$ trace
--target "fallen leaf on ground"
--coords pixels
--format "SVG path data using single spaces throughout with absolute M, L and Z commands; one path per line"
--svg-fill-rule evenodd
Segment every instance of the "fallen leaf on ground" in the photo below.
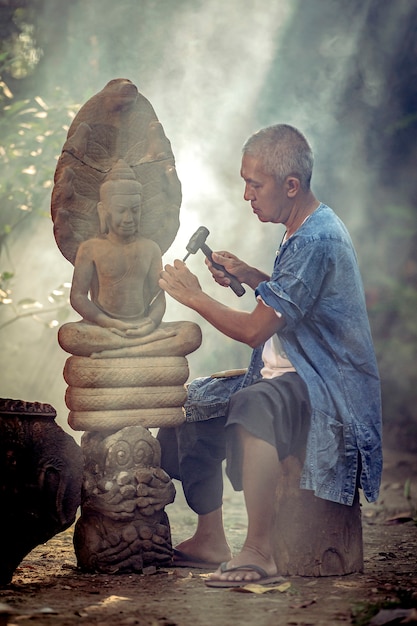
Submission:
M 404 512 L 406 513 L 401 513 L 389 518 L 385 519 L 385 524 L 389 525 L 405 523 L 413 520 L 413 518 L 410 512 Z

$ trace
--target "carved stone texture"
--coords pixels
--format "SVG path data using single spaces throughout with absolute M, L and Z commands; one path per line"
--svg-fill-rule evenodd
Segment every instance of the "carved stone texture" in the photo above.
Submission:
M 161 426 L 176 426 L 184 421 L 183 405 L 186 398 L 186 391 L 184 386 L 189 374 L 188 361 L 183 357 L 158 357 L 99 359 L 72 356 L 67 360 L 64 371 L 64 377 L 68 385 L 65 400 L 70 411 L 68 421 L 73 430 L 106 431 L 138 424 L 150 428 L 157 428 Z
M 71 525 L 75 520 L 76 512 L 81 500 L 81 490 L 83 461 L 81 449 L 71 436 L 63 431 L 55 422 L 56 412 L 50 404 L 7 399 L 0 399 L 0 506 L 2 513 L 0 517 L 0 585 L 4 586 L 10 582 L 16 568 L 24 557 L 36 546 L 48 540 Z
M 187 396 L 184 386 L 189 374 L 188 363 L 184 357 L 155 357 L 124 359 L 91 359 L 84 357 L 71 357 L 67 362 L 64 369 L 64 377 L 69 386 L 65 396 L 66 403 L 71 412 L 69 420 L 79 426 L 80 414 L 90 414 L 85 419 L 102 419 L 107 426 L 106 430 L 113 429 L 121 425 L 125 426 L 132 425 L 123 423 L 122 415 L 135 411 L 137 419 L 142 415 L 146 423 L 141 425 L 151 428 L 156 428 L 162 424 L 157 423 L 161 408 L 163 413 L 171 407 L 180 407 L 180 421 L 183 421 L 181 408 Z M 81 430 L 96 430 L 89 420 Z M 103 412 L 110 418 L 114 414 L 114 421 L 107 422 L 102 418 Z M 152 410 L 155 415 L 153 424 L 148 410 Z
M 183 403 L 185 399 L 184 378 L 175 386 L 162 380 L 159 388 L 119 382 L 118 371 L 126 372 L 134 367 L 129 361 L 138 361 L 137 357 L 183 357 L 198 348 L 201 343 L 201 329 L 192 322 L 162 322 L 166 304 L 165 294 L 158 284 L 162 267 L 162 255 L 172 243 L 178 229 L 181 189 L 170 144 L 151 105 L 128 79 L 114 79 L 82 107 L 72 123 L 57 166 L 51 204 L 55 238 L 62 254 L 74 264 L 70 303 L 83 319 L 65 324 L 59 329 L 58 340 L 63 349 L 75 356 L 113 361 L 114 383 L 110 380 L 107 386 L 94 383 L 88 388 L 70 383 L 66 396 L 70 425 L 77 430 L 109 430 L 137 424 L 149 427 L 174 426 L 184 421 Z M 122 358 L 128 359 L 123 367 L 119 365 Z M 142 366 L 138 365 L 140 379 Z
M 160 444 L 143 426 L 124 427 L 114 434 L 88 433 L 83 434 L 81 445 L 85 456 L 82 503 L 82 514 L 75 527 L 74 543 L 79 567 L 84 571 L 105 573 L 140 572 L 147 566 L 166 566 L 172 564 L 172 548 L 170 528 L 164 507 L 175 499 L 175 488 L 169 477 L 160 467 Z
M 51 207 L 55 238 L 62 253 L 74 266 L 70 303 L 82 319 L 61 326 L 58 337 L 61 347 L 74 356 L 69 359 L 64 374 L 69 385 L 66 395 L 70 426 L 75 429 L 88 431 L 82 441 L 85 463 L 84 490 L 81 517 L 76 526 L 75 544 L 78 561 L 83 570 L 104 572 L 140 571 L 147 565 L 171 563 L 172 551 L 168 519 L 163 509 L 174 497 L 175 490 L 169 478 L 160 467 L 159 444 L 144 427 L 174 426 L 184 421 L 185 382 L 188 376 L 188 365 L 184 357 L 200 346 L 201 329 L 192 322 L 163 322 L 165 294 L 158 284 L 162 267 L 162 255 L 172 243 L 178 230 L 181 189 L 170 144 L 151 105 L 128 79 L 116 79 L 111 81 L 81 108 L 70 128 L 57 165 Z M 155 358 L 160 371 L 155 377 Z
M 299 488 L 302 465 L 300 459 L 290 456 L 282 462 L 282 474 L 279 487 L 276 494 L 276 509 L 274 555 L 279 574 L 286 576 L 291 575 L 310 576 L 314 577 L 351 574 L 364 571 L 361 514 L 358 493 L 352 506 L 346 506 L 315 497 L 313 493 Z
M 114 79 L 83 105 L 71 124 L 55 173 L 55 184 L 52 195 L 51 208 L 55 237 L 59 248 L 64 256 L 73 264 L 79 243 L 100 235 L 100 227 L 97 206 L 99 199 L 99 189 L 105 177 L 119 159 L 123 159 L 132 169 L 137 179 L 143 186 L 142 216 L 139 230 L 142 236 L 153 240 L 158 244 L 163 254 L 173 242 L 179 226 L 179 212 L 181 201 L 181 185 L 176 173 L 174 157 L 168 140 L 151 104 L 129 79 Z
M 72 356 L 67 360 L 64 370 L 64 377 L 69 386 L 66 392 L 66 403 L 69 410 L 68 422 L 74 430 L 89 431 L 107 431 L 137 424 L 147 428 L 172 427 L 179 425 L 185 421 L 183 406 L 186 396 L 185 384 L 189 374 L 188 362 L 181 352 L 187 354 L 201 342 L 201 330 L 196 324 L 188 322 L 161 323 L 160 330 L 167 333 L 167 337 L 161 340 L 142 345 L 128 346 L 102 351 L 99 358 L 92 358 L 84 356 Z M 77 327 L 77 323 L 63 325 L 60 330 L 60 336 L 69 329 L 71 335 Z M 115 340 L 121 340 L 114 333 Z

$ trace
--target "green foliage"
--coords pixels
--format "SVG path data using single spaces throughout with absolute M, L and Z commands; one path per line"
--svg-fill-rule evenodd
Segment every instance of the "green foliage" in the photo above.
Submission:
M 37 16 L 42 14 L 44 0 L 20 0 L 16 2 L 0 3 L 0 69 L 3 76 L 21 79 L 29 75 L 36 67 L 42 55 L 42 50 L 36 41 L 36 28 Z
M 21 303 L 13 304 L 13 280 L 20 280 L 16 274 L 11 242 L 34 223 L 34 220 L 50 218 L 49 205 L 55 167 L 64 142 L 68 128 L 79 106 L 67 103 L 71 101 L 60 89 L 56 89 L 53 104 L 47 103 L 38 95 L 22 100 L 15 99 L 11 91 L 4 82 L 0 82 L 0 133 L 2 140 L 0 153 L 0 306 L 14 307 L 14 315 L 6 321 L 6 326 L 12 320 L 28 315 L 28 310 L 23 308 Z M 44 297 L 50 300 L 50 294 Z M 60 301 L 58 308 L 63 307 Z
M 70 123 L 75 106 L 67 106 L 66 98 L 57 90 L 56 98 L 53 105 L 49 105 L 39 96 L 20 101 L 12 99 L 3 100 L 0 112 L 0 133 L 2 137 L 2 147 L 0 153 L 0 201 L 2 209 L 0 220 L 0 237 L 7 237 L 31 213 L 35 212 L 39 215 L 49 215 L 48 201 L 53 182 L 53 175 L 57 158 L 60 152 L 68 126 L 64 126 L 66 121 Z
M 391 620 L 377 622 L 383 624 L 394 624 L 407 623 L 403 616 L 400 618 L 396 612 L 397 609 L 412 609 L 415 605 L 415 600 L 413 597 L 413 590 L 397 588 L 392 592 L 396 596 L 388 600 L 375 603 L 363 601 L 355 603 L 352 607 L 351 612 L 352 624 L 356 626 L 368 626 L 371 619 L 381 611 L 384 610 L 391 613 Z M 402 619 L 405 621 L 400 621 Z
M 366 602 L 359 602 L 354 604 L 351 610 L 352 623 L 356 626 L 365 626 L 369 625 L 370 620 L 377 614 L 380 607 L 378 604 L 374 604 Z
M 0 323 L 0 330 L 1 330 L 18 320 L 25 317 L 30 317 L 45 326 L 52 329 L 56 328 L 66 321 L 70 314 L 71 310 L 69 302 L 70 283 L 64 283 L 48 293 L 44 303 L 28 297 L 19 300 L 15 303 L 11 295 L 11 290 L 7 290 L 7 295 L 2 298 L 4 291 L 0 286 L 0 304 L 7 305 L 9 317 Z

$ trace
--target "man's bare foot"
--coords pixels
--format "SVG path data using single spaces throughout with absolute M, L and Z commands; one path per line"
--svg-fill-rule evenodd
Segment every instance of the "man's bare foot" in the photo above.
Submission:
M 223 525 L 222 508 L 220 507 L 206 514 L 202 514 L 198 515 L 197 527 L 192 537 L 182 542 L 176 546 L 176 550 L 181 552 L 184 560 L 184 555 L 189 556 L 191 561 L 196 559 L 212 564 L 218 564 L 233 557 L 227 541 Z
M 272 557 L 265 557 L 259 552 L 248 547 L 244 547 L 241 552 L 226 563 L 223 568 L 219 567 L 213 574 L 211 574 L 209 580 L 215 580 L 231 582 L 255 582 L 260 581 L 262 577 L 260 573 L 254 569 L 249 568 L 245 571 L 244 566 L 254 565 L 260 568 L 269 576 L 274 576 L 277 572 L 277 567 Z M 235 568 L 239 568 L 240 566 L 242 569 L 233 571 L 229 571 Z
M 211 543 L 207 541 L 203 542 L 198 539 L 199 538 L 194 536 L 177 545 L 175 549 L 190 557 L 190 560 L 197 559 L 210 563 L 220 563 L 228 560 L 232 558 L 232 554 L 228 545 L 226 542 L 218 543 Z

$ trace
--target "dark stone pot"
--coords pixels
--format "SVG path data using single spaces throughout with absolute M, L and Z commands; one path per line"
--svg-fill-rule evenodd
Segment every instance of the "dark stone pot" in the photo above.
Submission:
M 72 525 L 80 502 L 83 466 L 83 455 L 80 447 L 71 436 L 63 431 L 55 422 L 56 412 L 52 406 L 36 402 L 27 402 L 19 400 L 0 399 L 0 509 L 0 586 L 6 585 L 11 581 L 14 571 L 24 557 L 35 547 Z

